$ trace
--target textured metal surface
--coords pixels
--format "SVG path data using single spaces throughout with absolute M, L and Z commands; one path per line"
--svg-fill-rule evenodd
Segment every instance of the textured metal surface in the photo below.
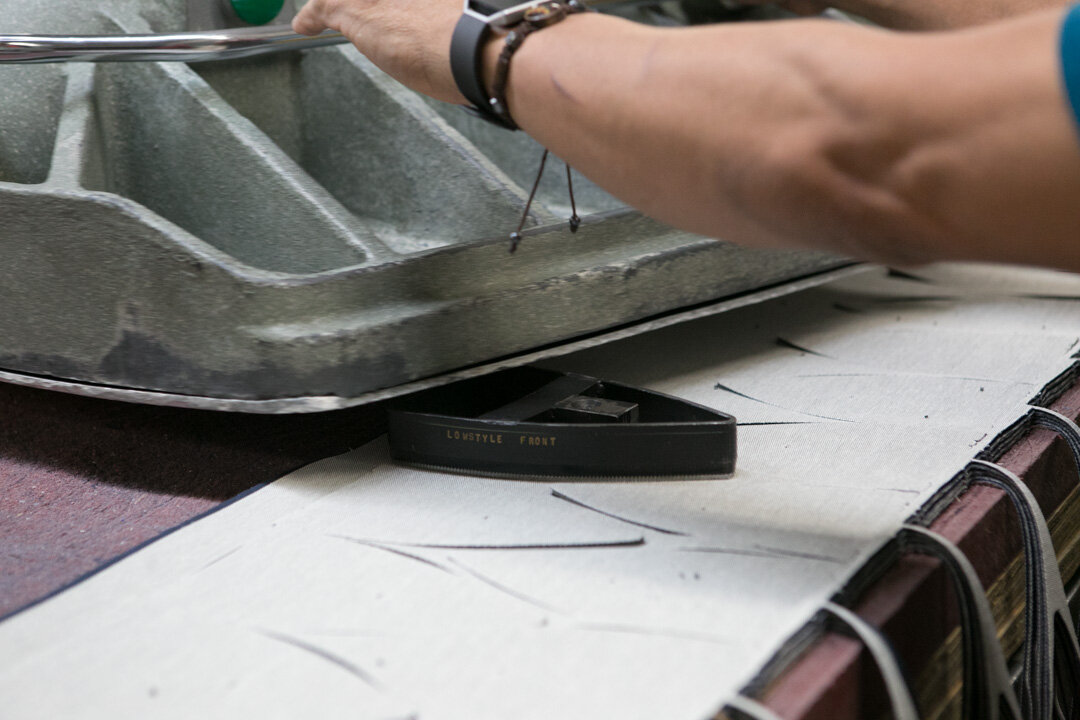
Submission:
M 538 362 L 676 324 L 728 311 L 803 290 L 833 280 L 871 270 L 873 266 L 853 265 L 823 272 L 801 279 L 784 282 L 776 286 L 664 315 L 591 336 L 499 359 L 386 388 L 368 391 L 354 396 L 301 396 L 255 400 L 157 392 L 90 383 L 66 381 L 50 377 L 0 370 L 0 382 L 98 399 L 181 408 L 264 414 L 310 413 L 337 410 L 376 402 L 513 367 Z
M 566 199 L 557 164 L 542 187 L 523 248 L 509 256 L 504 235 L 515 226 L 540 149 L 524 135 L 505 133 L 403 89 L 346 46 L 196 66 L 148 63 L 0 66 L 0 302 L 0 368 L 11 373 L 143 391 L 233 401 L 269 401 L 316 397 L 351 398 L 559 342 L 839 266 L 844 261 L 816 254 L 751 251 L 676 231 L 642 217 L 579 178 L 585 226 L 573 236 L 563 223 Z M 187 26 L 185 1 L 0 0 L 1 31 L 46 34 L 133 34 L 183 31 Z
M 280 52 L 290 52 L 348 42 L 342 34 L 328 31 L 312 38 L 294 33 L 288 25 L 261 28 L 245 28 L 195 32 L 89 36 L 85 35 L 0 35 L 0 64 L 32 64 L 70 62 L 139 62 L 154 61 L 199 62 L 236 59 Z

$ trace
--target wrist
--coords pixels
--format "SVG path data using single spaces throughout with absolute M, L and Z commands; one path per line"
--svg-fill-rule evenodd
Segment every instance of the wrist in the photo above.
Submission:
M 599 13 L 579 12 L 568 13 L 558 21 L 531 32 L 525 31 L 526 39 L 518 38 L 514 43 L 516 50 L 509 50 L 507 43 L 509 32 L 494 33 L 488 40 L 483 52 L 482 78 L 488 98 L 499 99 L 510 117 L 517 120 L 513 107 L 512 95 L 517 94 L 511 89 L 538 80 L 535 76 L 536 63 L 548 67 L 553 67 L 554 54 L 565 55 L 567 46 L 559 40 L 573 34 L 580 25 L 603 18 Z M 507 53 L 508 63 L 503 69 L 503 84 L 501 98 L 498 86 L 499 67 L 503 54 Z M 530 68 L 521 67 L 526 64 L 534 66 Z
M 450 70 L 460 94 L 467 100 L 465 107 L 469 112 L 491 123 L 509 130 L 519 129 L 507 111 L 504 93 L 512 57 L 529 35 L 559 23 L 569 15 L 588 10 L 581 0 L 512 0 L 504 6 L 496 5 L 494 9 L 479 0 L 466 0 L 462 13 L 455 24 L 450 39 Z M 492 39 L 504 32 L 502 48 L 495 60 L 493 74 L 490 65 L 490 59 L 494 49 Z

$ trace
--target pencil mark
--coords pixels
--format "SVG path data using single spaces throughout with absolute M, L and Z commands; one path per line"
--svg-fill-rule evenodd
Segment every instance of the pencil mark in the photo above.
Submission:
M 880 297 L 868 299 L 869 302 L 886 305 L 932 303 L 943 302 L 956 302 L 959 298 L 947 296 L 926 296 L 916 297 L 909 296 L 905 297 Z
M 346 671 L 374 689 L 382 691 L 383 687 L 375 677 L 363 669 L 351 662 L 318 646 L 285 634 L 265 629 L 256 629 L 259 633 L 271 639 L 296 647 L 331 663 Z
M 779 336 L 776 340 L 776 344 L 781 347 L 816 356 L 829 359 L 837 359 L 837 358 L 818 352 L 797 344 Z
M 832 489 L 869 491 L 874 492 L 893 492 L 905 494 L 918 494 L 922 491 L 906 488 L 870 487 L 854 487 L 850 485 L 836 484 L 812 483 L 803 485 L 808 487 Z
M 529 595 L 509 587 L 489 577 L 451 557 L 450 562 L 477 580 L 501 592 L 540 609 L 565 615 L 564 611 Z
M 551 491 L 553 496 L 559 499 L 615 520 L 638 527 L 669 535 L 687 537 L 687 533 L 661 527 L 634 520 L 618 515 L 609 512 L 587 504 L 583 502 L 570 497 L 557 490 L 553 489 Z
M 231 556 L 243 548 L 243 544 L 232 549 L 206 564 L 200 568 L 199 572 L 203 571 Z
M 785 556 L 835 563 L 844 563 L 845 561 L 834 556 L 816 553 L 811 553 L 792 550 L 784 548 L 778 548 L 756 544 L 753 544 L 754 548 L 762 551 L 776 554 L 778 556 Z
M 533 543 L 511 544 L 465 544 L 443 543 L 409 543 L 336 536 L 346 540 L 363 544 L 367 544 L 388 550 L 401 547 L 427 549 L 454 550 L 502 550 L 515 551 L 577 549 L 597 549 L 640 546 L 645 544 L 645 537 L 626 540 L 585 542 L 575 543 Z
M 656 628 L 614 623 L 588 622 L 582 622 L 575 625 L 576 629 L 591 631 L 636 634 L 650 636 L 664 637 L 676 639 L 707 642 L 728 645 L 733 641 L 729 638 L 713 634 L 672 628 Z
M 411 553 L 371 540 L 338 535 L 330 535 L 333 537 L 364 546 L 381 550 L 422 563 L 440 570 L 449 574 L 453 574 L 451 570 L 440 564 L 427 558 Z
M 712 389 L 719 390 L 727 392 L 751 401 L 780 409 L 787 410 L 808 416 L 815 417 L 827 420 L 850 423 L 855 422 L 851 420 L 816 414 L 789 408 L 762 400 L 748 395 L 720 383 L 716 383 Z
M 926 377 L 945 380 L 967 381 L 985 383 L 999 383 L 1013 385 L 1035 385 L 1029 382 L 987 378 L 928 373 L 896 372 L 860 372 L 856 373 L 830 373 L 800 374 L 793 376 L 799 378 L 833 378 L 856 377 L 910 377 L 919 378 Z
M 888 267 L 887 276 L 891 278 L 907 280 L 927 284 L 935 284 L 934 282 L 926 278 L 912 274 L 908 272 Z
M 710 546 L 688 547 L 679 548 L 679 551 L 714 554 L 723 554 L 774 559 L 791 559 L 812 560 L 837 564 L 841 564 L 845 561 L 832 556 L 764 546 L 755 544 L 749 548 L 735 548 Z
M 777 426 L 792 425 L 811 425 L 822 424 L 816 421 L 776 421 L 774 422 L 758 422 L 736 423 L 737 427 Z
M 1075 302 L 1080 301 L 1080 296 L 1059 295 L 1047 294 L 1021 294 L 1016 297 L 1026 299 L 1071 302 Z
M 379 630 L 342 628 L 325 628 L 312 630 L 310 629 L 304 631 L 304 635 L 319 637 L 353 637 L 376 638 L 383 638 L 388 637 L 387 633 Z
M 438 544 L 416 545 L 412 547 L 426 547 L 436 549 L 461 550 L 539 550 L 582 549 L 595 549 L 629 547 L 641 546 L 646 544 L 644 536 L 629 540 L 571 543 L 502 544 L 495 545 L 471 544 Z

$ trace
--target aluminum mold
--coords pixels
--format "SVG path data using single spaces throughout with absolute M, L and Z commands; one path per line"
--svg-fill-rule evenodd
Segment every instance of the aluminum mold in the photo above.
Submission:
M 842 266 L 848 261 L 815 253 L 753 251 L 674 230 L 633 212 L 580 176 L 574 178 L 584 223 L 577 235 L 568 232 L 565 178 L 558 162 L 549 169 L 530 218 L 531 228 L 516 255 L 507 254 L 506 234 L 517 222 L 541 149 L 522 133 L 511 134 L 403 89 L 347 46 L 193 66 L 173 63 L 0 66 L 0 301 L 0 369 L 8 374 L 146 392 L 133 398 L 153 403 L 156 393 L 192 397 L 191 405 L 274 412 L 325 408 L 287 400 L 330 396 L 347 405 L 403 384 L 581 337 Z M 68 34 L 170 32 L 186 29 L 186 1 L 0 0 L 4 31 Z

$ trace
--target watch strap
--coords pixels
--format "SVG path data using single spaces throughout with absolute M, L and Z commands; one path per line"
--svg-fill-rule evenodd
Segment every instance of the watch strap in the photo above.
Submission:
M 473 113 L 486 120 L 505 127 L 504 122 L 492 111 L 482 77 L 484 46 L 491 31 L 486 20 L 466 12 L 459 19 L 453 32 L 450 50 L 450 58 L 452 75 L 458 88 L 471 105 Z
M 569 15 L 585 11 L 586 7 L 578 0 L 545 0 L 526 11 L 519 23 L 510 29 L 505 38 L 504 45 L 497 59 L 489 104 L 492 111 L 502 122 L 503 126 L 512 129 L 519 129 L 510 114 L 506 97 L 506 93 L 511 59 L 530 34 L 562 21 Z

